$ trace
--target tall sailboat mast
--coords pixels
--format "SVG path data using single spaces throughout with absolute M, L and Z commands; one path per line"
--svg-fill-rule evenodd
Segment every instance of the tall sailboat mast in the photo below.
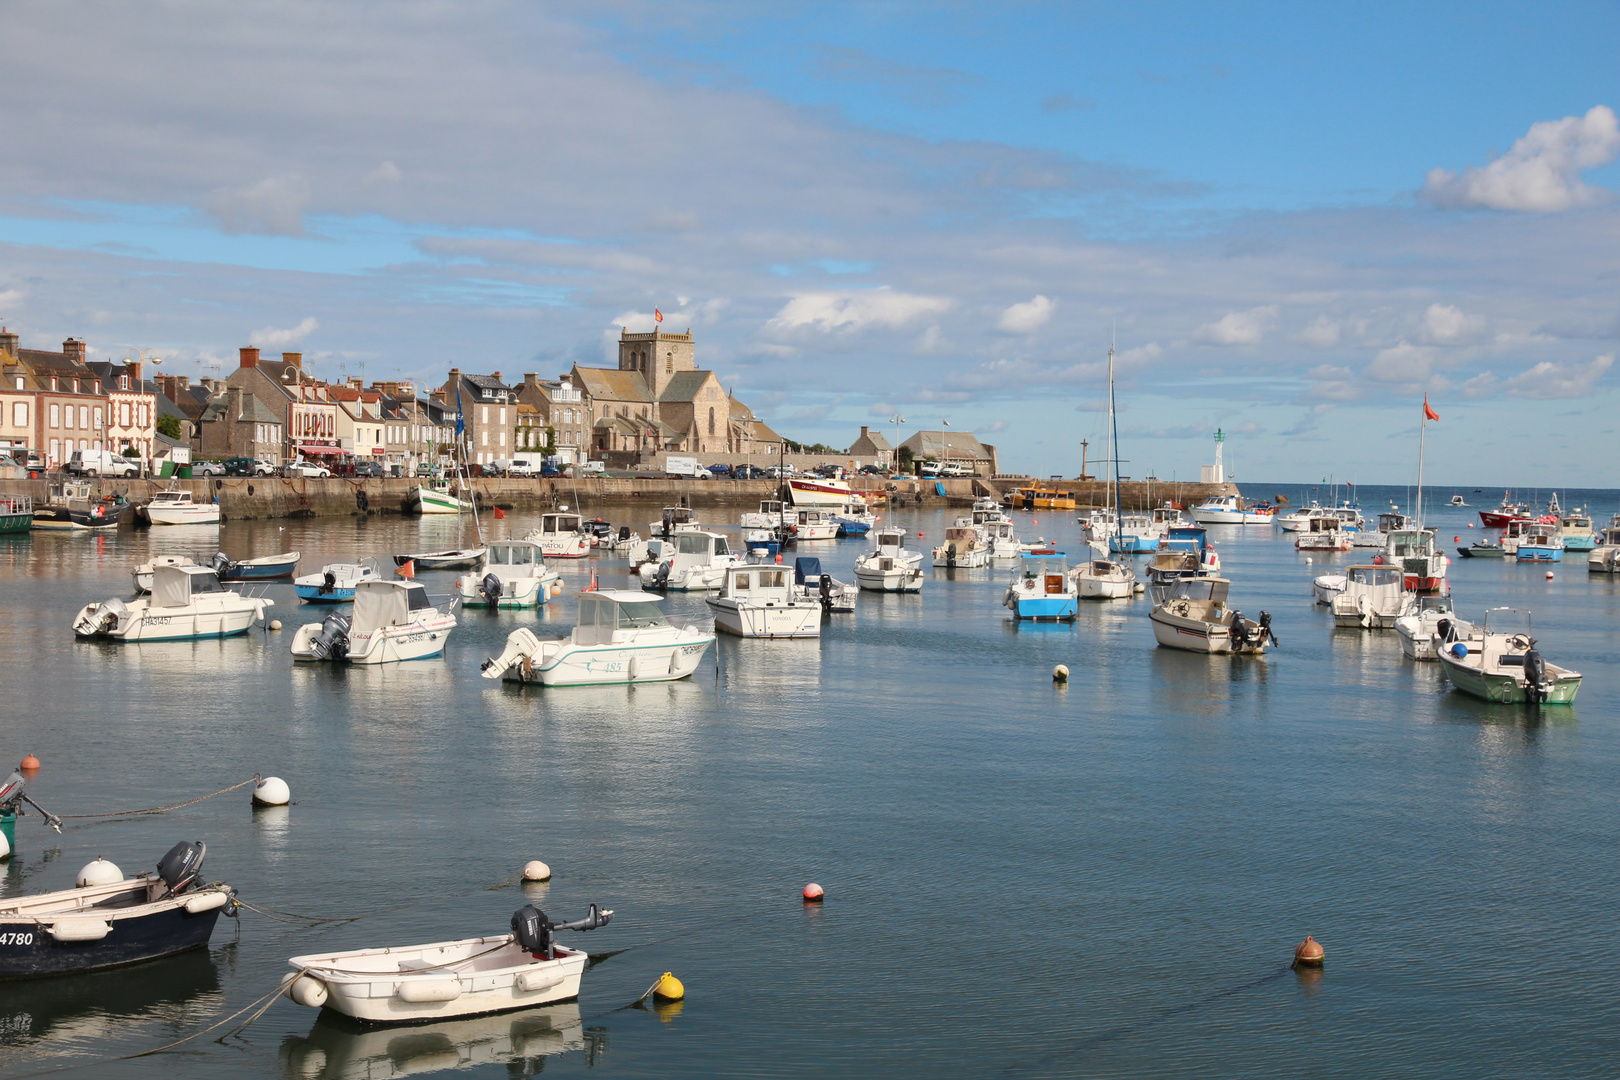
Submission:
M 1114 380 L 1114 360 L 1115 348 L 1112 340 L 1108 356 L 1108 442 L 1113 468 L 1112 503 L 1115 537 L 1122 536 L 1119 485 L 1117 431 L 1115 415 Z M 1112 546 L 1122 546 L 1117 543 Z
M 1429 411 L 1429 407 L 1425 395 L 1423 419 L 1420 423 L 1420 444 L 1419 467 L 1417 487 L 1417 520 L 1418 528 L 1421 532 L 1423 526 L 1423 477 L 1425 437 Z

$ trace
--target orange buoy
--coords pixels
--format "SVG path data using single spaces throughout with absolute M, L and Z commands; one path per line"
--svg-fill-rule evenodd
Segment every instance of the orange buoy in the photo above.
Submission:
M 1460 536 L 1454 536 L 1454 542 L 1460 542 Z
M 1313 967 L 1322 967 L 1325 960 L 1325 951 L 1320 943 L 1316 942 L 1313 937 L 1308 935 L 1306 939 L 1296 948 L 1294 959 L 1294 966 Z
M 804 887 L 803 894 L 803 900 L 807 903 L 819 903 L 824 901 L 824 890 L 820 885 L 812 882 Z
M 1554 572 L 1549 570 L 1545 575 L 1546 580 L 1550 581 L 1554 580 Z
M 22 760 L 19 765 L 19 770 L 25 773 L 36 773 L 41 769 L 41 764 L 38 758 L 30 752 Z
M 1385 560 L 1383 555 L 1375 555 L 1372 560 L 1373 564 L 1378 565 L 1383 565 Z

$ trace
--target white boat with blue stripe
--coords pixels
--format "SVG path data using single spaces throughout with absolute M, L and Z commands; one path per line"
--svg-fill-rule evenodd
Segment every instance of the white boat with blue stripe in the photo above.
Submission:
M 655 597 L 640 591 L 604 590 L 580 594 L 578 623 L 566 639 L 541 639 L 525 627 L 512 632 L 502 653 L 483 662 L 483 677 L 556 687 L 672 681 L 691 676 L 716 638 L 714 632 L 689 625 L 678 629 L 669 622 Z
M 213 569 L 199 566 L 161 565 L 153 567 L 152 594 L 126 601 L 116 598 L 84 606 L 72 622 L 77 637 L 146 642 L 234 636 L 246 632 L 274 602 L 261 597 L 244 596 L 224 588 Z
M 299 577 L 294 580 L 295 593 L 302 602 L 312 604 L 333 604 L 348 603 L 354 601 L 356 585 L 363 581 L 375 580 L 380 577 L 376 569 L 369 565 L 357 563 L 353 564 L 335 563 L 324 566 L 320 572 Z
M 1004 604 L 1020 618 L 1036 621 L 1067 621 L 1075 618 L 1078 610 L 1078 590 L 1069 575 L 1065 553 L 1026 555 L 1021 558 L 1019 568 L 1005 595 Z

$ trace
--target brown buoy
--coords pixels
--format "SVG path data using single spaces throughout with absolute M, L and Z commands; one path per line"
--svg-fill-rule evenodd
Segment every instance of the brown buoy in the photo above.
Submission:
M 1316 942 L 1313 937 L 1308 935 L 1306 939 L 1296 948 L 1294 959 L 1294 967 L 1323 967 L 1325 959 L 1325 952 L 1321 944 Z

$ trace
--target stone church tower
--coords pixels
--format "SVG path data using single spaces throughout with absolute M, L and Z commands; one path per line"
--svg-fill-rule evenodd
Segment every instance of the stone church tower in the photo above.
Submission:
M 630 333 L 622 327 L 619 347 L 619 370 L 638 372 L 642 374 L 654 402 L 660 400 L 663 391 L 674 374 L 696 370 L 694 341 L 690 328 L 683 334 L 666 333 L 655 329 L 652 333 Z

